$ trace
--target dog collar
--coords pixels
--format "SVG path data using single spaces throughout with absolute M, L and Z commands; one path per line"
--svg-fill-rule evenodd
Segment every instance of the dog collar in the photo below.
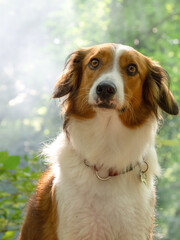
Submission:
M 115 171 L 114 172 L 112 168 L 111 167 L 108 171 L 108 176 L 106 177 L 101 177 L 99 174 L 99 170 L 102 169 L 103 166 L 102 166 L 99 168 L 96 167 L 96 165 L 90 165 L 90 164 L 85 158 L 84 163 L 87 167 L 89 167 L 95 171 L 95 174 L 98 179 L 102 181 L 106 181 L 112 178 L 113 177 L 114 177 L 128 173 L 132 171 L 138 166 L 140 167 L 140 174 L 139 172 L 141 183 L 142 181 L 145 185 L 146 183 L 146 172 L 147 172 L 149 167 L 147 162 L 143 160 L 143 162 L 144 162 L 146 166 L 145 170 L 143 170 L 142 171 L 141 166 L 139 162 L 134 165 L 134 166 L 131 164 L 123 170 L 119 171 L 120 172 Z
M 149 166 L 147 162 L 146 161 L 145 162 L 143 157 L 143 160 L 143 161 L 146 165 L 146 169 L 144 170 L 142 170 L 140 162 L 137 162 L 134 166 L 131 164 L 125 169 L 120 171 L 120 172 L 115 171 L 114 172 L 112 168 L 109 169 L 108 174 L 106 177 L 102 177 L 99 175 L 99 171 L 103 166 L 103 165 L 98 169 L 96 165 L 89 165 L 91 164 L 87 161 L 89 160 L 84 159 L 84 164 L 88 167 L 89 167 L 95 171 L 95 174 L 98 179 L 102 181 L 106 181 L 114 177 L 125 174 L 132 171 L 133 171 L 138 165 L 140 169 L 139 174 L 141 182 L 145 184 L 146 186 L 147 182 L 146 180 L 147 178 L 146 172 L 148 171 Z M 67 129 L 66 130 L 66 136 L 68 141 L 70 142 L 70 135 Z M 125 108 L 124 111 L 126 110 Z

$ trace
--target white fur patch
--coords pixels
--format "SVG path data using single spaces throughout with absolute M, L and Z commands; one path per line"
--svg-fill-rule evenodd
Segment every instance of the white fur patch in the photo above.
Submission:
M 72 120 L 69 127 L 69 131 L 71 136 L 71 143 L 76 152 L 81 156 L 89 161 L 92 165 L 96 164 L 98 166 L 104 165 L 104 168 L 108 168 L 115 167 L 118 171 L 125 168 L 132 163 L 132 164 L 136 164 L 146 153 L 146 151 L 150 145 L 153 145 L 154 141 L 154 135 L 156 131 L 156 125 L 154 119 L 154 127 L 152 127 L 152 123 L 153 119 L 149 120 L 142 126 L 134 129 L 130 129 L 124 126 L 120 120 L 118 114 L 115 110 L 99 109 L 96 115 L 93 119 L 89 120 L 82 121 L 76 120 Z

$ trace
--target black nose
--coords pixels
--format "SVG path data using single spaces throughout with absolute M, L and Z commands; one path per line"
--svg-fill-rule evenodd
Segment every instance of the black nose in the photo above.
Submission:
M 117 89 L 116 88 L 115 84 L 111 82 L 102 82 L 97 86 L 96 91 L 97 95 L 99 96 L 101 100 L 108 100 L 112 98 L 115 94 Z

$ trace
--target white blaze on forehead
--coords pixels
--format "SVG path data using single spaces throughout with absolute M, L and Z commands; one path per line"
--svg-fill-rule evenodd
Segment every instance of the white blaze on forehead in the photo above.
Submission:
M 114 56 L 113 60 L 112 69 L 111 69 L 107 72 L 101 75 L 94 83 L 90 90 L 89 95 L 89 103 L 91 104 L 95 104 L 97 98 L 96 89 L 98 85 L 99 84 L 104 81 L 108 81 L 114 83 L 117 89 L 117 91 L 114 97 L 114 99 L 116 102 L 118 106 L 122 107 L 122 106 L 124 103 L 124 87 L 123 78 L 120 71 L 119 61 L 120 57 L 125 51 L 130 51 L 134 49 L 128 46 L 119 44 L 119 45 L 112 46 L 112 51 L 114 52 Z
M 115 69 L 119 71 L 120 71 L 119 61 L 120 57 L 124 52 L 128 51 L 132 51 L 135 50 L 131 47 L 126 45 L 119 44 L 119 46 L 118 44 L 115 50 L 115 54 L 114 59 L 113 69 Z
M 125 52 L 127 51 L 131 51 L 135 50 L 131 47 L 126 45 L 118 44 L 120 45 L 115 45 L 117 46 L 115 50 L 115 54 L 114 63 L 117 64 L 119 63 L 120 56 Z
M 124 103 L 124 85 L 123 78 L 120 71 L 120 58 L 123 53 L 127 51 L 132 51 L 133 49 L 132 47 L 125 45 L 120 44 L 115 48 L 115 52 L 114 59 L 113 68 L 111 73 L 114 77 L 113 78 L 113 83 L 116 85 L 117 89 L 117 100 L 120 105 L 123 105 Z

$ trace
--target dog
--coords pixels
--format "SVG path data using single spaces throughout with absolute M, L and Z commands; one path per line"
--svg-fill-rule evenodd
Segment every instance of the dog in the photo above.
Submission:
M 56 84 L 52 98 L 63 98 L 64 123 L 63 132 L 43 151 L 50 165 L 48 169 L 42 176 L 37 186 L 37 190 L 28 205 L 26 217 L 19 236 L 19 240 L 147 240 L 153 239 L 155 215 L 154 209 L 156 200 L 155 179 L 160 173 L 160 167 L 158 163 L 155 147 L 155 137 L 161 115 L 161 110 L 172 115 L 177 115 L 179 110 L 175 99 L 167 86 L 168 74 L 158 63 L 143 55 L 131 47 L 119 44 L 108 43 L 80 49 L 71 54 L 68 59 L 64 70 Z

